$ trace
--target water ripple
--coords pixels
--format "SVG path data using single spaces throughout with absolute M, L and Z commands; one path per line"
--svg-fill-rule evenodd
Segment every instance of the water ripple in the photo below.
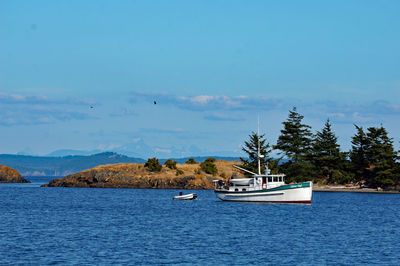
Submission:
M 227 264 L 241 265 L 246 264 L 280 265 L 285 264 L 308 265 L 335 264 L 371 264 L 396 265 L 400 260 L 398 240 L 400 236 L 400 195 L 336 193 L 314 192 L 312 205 L 255 204 L 222 202 L 216 199 L 212 191 L 194 191 L 200 196 L 198 201 L 173 201 L 172 196 L 178 194 L 177 190 L 94 189 L 78 188 L 45 188 L 15 184 L 0 186 L 0 264 L 155 264 L 204 265 Z

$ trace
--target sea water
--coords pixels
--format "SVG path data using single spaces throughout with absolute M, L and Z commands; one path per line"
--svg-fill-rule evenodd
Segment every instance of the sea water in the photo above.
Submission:
M 367 264 L 400 265 L 400 194 L 333 193 L 313 192 L 312 205 L 270 204 L 223 202 L 216 198 L 212 190 L 183 191 L 198 193 L 198 199 L 191 201 L 178 201 L 171 198 L 181 190 L 121 189 L 58 188 L 41 188 L 41 184 L 48 182 L 49 178 L 30 178 L 32 184 L 0 184 L 0 264 L 129 264 L 226 265 L 237 264 L 276 265 Z

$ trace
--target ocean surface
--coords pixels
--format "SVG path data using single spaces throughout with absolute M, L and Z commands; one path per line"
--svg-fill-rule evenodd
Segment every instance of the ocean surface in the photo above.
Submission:
M 40 188 L 41 184 L 49 182 L 49 178 L 29 178 L 32 184 L 0 184 L 0 264 L 112 264 L 241 265 L 332 265 L 341 264 L 348 265 L 367 264 L 400 265 L 400 194 L 335 193 L 313 192 L 312 205 L 259 204 L 223 202 L 218 200 L 212 191 L 195 191 L 199 197 L 193 201 L 173 201 L 172 197 L 178 194 L 179 190 L 119 189 L 57 188 Z

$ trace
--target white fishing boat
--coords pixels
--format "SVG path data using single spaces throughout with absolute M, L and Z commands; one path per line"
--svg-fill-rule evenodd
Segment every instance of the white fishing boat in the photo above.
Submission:
M 312 194 L 312 182 L 295 183 L 285 184 L 284 180 L 285 176 L 284 174 L 278 174 L 274 175 L 267 169 L 265 175 L 252 173 L 254 175 L 249 180 L 247 185 L 241 185 L 242 181 L 238 182 L 233 179 L 227 184 L 226 184 L 220 180 L 214 180 L 215 184 L 215 193 L 218 198 L 224 201 L 264 202 L 273 203 L 292 203 L 311 204 Z M 244 171 L 248 171 L 237 166 L 234 166 Z
M 197 198 L 197 194 L 195 193 L 186 194 L 182 194 L 182 192 L 179 192 L 181 193 L 177 196 L 174 196 L 173 199 L 176 200 L 192 200 Z
M 252 178 L 232 179 L 225 184 L 222 180 L 214 180 L 215 188 L 214 192 L 218 198 L 224 201 L 262 202 L 275 203 L 290 203 L 311 204 L 312 194 L 312 182 L 293 183 L 287 184 L 285 182 L 285 174 L 271 174 L 270 170 L 266 166 L 265 174 L 261 174 L 260 159 L 264 157 L 260 153 L 260 147 L 258 142 L 258 174 L 242 168 L 238 166 L 233 166 L 252 175 Z

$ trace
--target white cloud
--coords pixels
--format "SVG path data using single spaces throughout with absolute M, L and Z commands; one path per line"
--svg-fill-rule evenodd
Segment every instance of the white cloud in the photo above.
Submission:
M 210 101 L 219 97 L 217 96 L 201 95 L 199 96 L 197 96 L 189 98 L 189 100 L 193 103 L 206 104 Z
M 375 120 L 371 117 L 362 116 L 358 113 L 360 112 L 355 112 L 352 114 L 352 118 L 356 121 L 354 122 L 359 122 L 363 123 L 372 121 Z
M 0 125 L 7 126 L 26 125 L 49 124 L 54 123 L 58 121 L 81 120 L 89 119 L 91 117 L 85 113 L 79 112 L 77 111 L 61 110 L 53 108 L 44 108 L 40 109 L 30 108 L 17 108 L 19 109 L 9 110 L 11 109 L 5 111 L 4 114 L 0 114 Z M 4 110 L 4 108 L 0 105 L 0 109 Z
M 0 108 L 2 112 L 0 114 L 0 125 L 6 126 L 25 125 L 48 124 L 54 123 L 58 121 L 81 120 L 92 118 L 85 112 L 87 110 L 79 111 L 77 106 L 81 106 L 84 107 L 93 101 L 82 99 L 63 98 L 55 99 L 50 99 L 45 96 L 19 95 L 20 94 L 7 94 L 0 92 Z
M 242 95 L 237 96 L 217 95 L 212 95 L 178 96 L 162 93 L 158 94 L 154 93 L 132 92 L 133 100 L 135 102 L 139 99 L 144 99 L 149 101 L 157 98 L 161 105 L 172 105 L 180 109 L 194 111 L 203 112 L 205 119 L 210 120 L 229 121 L 240 121 L 241 119 L 233 111 L 241 112 L 266 111 L 286 111 L 291 110 L 293 106 L 297 106 L 301 114 L 307 117 L 325 120 L 326 118 L 330 118 L 336 122 L 341 123 L 365 123 L 379 120 L 383 116 L 400 115 L 400 104 L 381 100 L 377 100 L 373 102 L 350 103 L 342 102 L 336 102 L 331 100 L 307 101 L 296 99 L 282 99 L 263 96 L 258 97 Z
M 158 94 L 154 93 L 132 92 L 132 97 L 131 102 L 136 102 L 140 99 L 144 98 L 147 102 L 156 99 L 159 104 L 171 104 L 181 109 L 196 111 L 230 110 L 248 110 L 255 109 L 270 110 L 280 108 L 288 109 L 290 105 L 281 99 L 270 98 L 266 97 L 250 97 L 242 95 L 237 96 L 217 95 L 209 95 L 185 96 L 178 96 L 162 93 Z
M 326 115 L 330 118 L 344 118 L 347 116 L 343 113 L 329 113 Z
M 91 99 L 69 98 L 49 98 L 43 95 L 29 95 L 11 94 L 7 94 L 0 91 L 0 104 L 18 104 L 35 105 L 39 104 L 58 105 L 95 105 L 93 104 L 99 105 L 95 101 Z

